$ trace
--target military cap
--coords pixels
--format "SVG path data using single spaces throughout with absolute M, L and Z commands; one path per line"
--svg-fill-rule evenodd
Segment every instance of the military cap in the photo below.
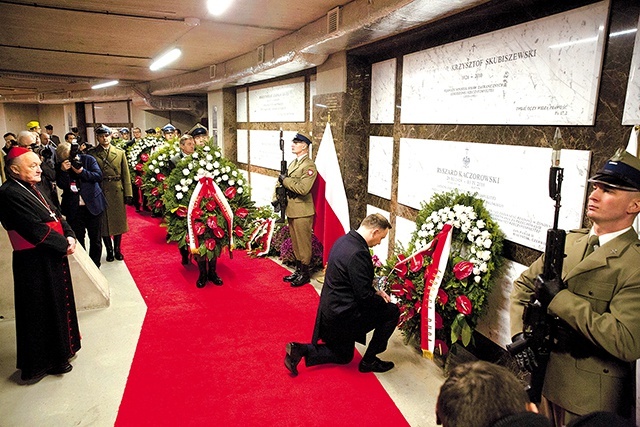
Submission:
M 173 125 L 169 124 L 167 124 L 161 129 L 163 133 L 172 132 L 174 132 L 176 129 Z
M 634 156 L 620 147 L 616 152 L 588 181 L 594 183 L 600 183 L 615 188 L 628 191 L 640 191 L 640 159 Z
M 156 133 L 156 130 L 154 128 L 150 128 L 146 130 L 145 129 L 145 133 L 149 134 L 152 133 Z
M 40 127 L 40 125 L 38 121 L 29 121 L 26 126 L 28 130 L 30 130 L 34 128 Z
M 309 145 L 312 143 L 310 139 L 304 135 L 300 133 L 296 133 L 296 134 L 293 139 L 294 140 L 305 142 L 308 146 Z
M 104 125 L 101 125 L 95 128 L 95 134 L 98 135 L 110 135 L 112 132 L 110 128 Z
M 197 125 L 195 128 L 190 131 L 190 135 L 196 137 L 194 136 L 202 135 L 206 135 L 208 132 L 207 128 L 201 125 Z
M 130 133 L 129 129 L 127 128 L 122 128 L 118 131 L 120 131 L 120 133 L 128 133 L 126 134 Z

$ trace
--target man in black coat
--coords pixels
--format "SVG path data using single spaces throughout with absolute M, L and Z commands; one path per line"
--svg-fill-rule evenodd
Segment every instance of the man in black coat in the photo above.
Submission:
M 0 220 L 7 231 L 14 251 L 12 265 L 14 284 L 17 355 L 17 368 L 21 370 L 21 379 L 27 381 L 34 381 L 46 375 L 61 375 L 73 369 L 69 361 L 80 348 L 80 338 L 72 284 L 67 255 L 74 253 L 76 244 L 75 236 L 70 226 L 64 221 L 49 199 L 41 193 L 36 185 L 41 179 L 41 160 L 37 154 L 23 147 L 14 147 L 6 157 L 9 178 L 0 188 Z
M 391 226 L 387 219 L 378 213 L 365 217 L 357 231 L 351 231 L 336 241 L 330 252 L 313 335 L 312 344 L 303 344 L 294 342 L 288 343 L 286 347 L 285 365 L 294 377 L 298 374 L 297 365 L 304 357 L 306 366 L 311 366 L 330 363 L 347 364 L 353 359 L 355 342 L 366 344 L 366 335 L 369 331 L 374 330 L 373 336 L 359 365 L 360 372 L 386 372 L 394 367 L 393 362 L 381 360 L 376 356 L 386 350 L 388 341 L 397 325 L 400 311 L 383 290 L 376 290 L 373 285 L 374 267 L 369 248 L 376 246 L 386 237 Z M 318 345 L 319 339 L 324 342 Z

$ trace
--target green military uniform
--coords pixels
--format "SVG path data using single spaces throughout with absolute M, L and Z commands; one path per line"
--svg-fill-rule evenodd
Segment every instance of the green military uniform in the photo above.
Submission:
M 635 230 L 631 229 L 600 247 L 582 261 L 588 241 L 588 229 L 571 231 L 567 236 L 562 278 L 568 288 L 560 291 L 550 303 L 549 312 L 568 324 L 585 342 L 580 346 L 584 353 L 574 356 L 570 352 L 552 351 L 544 382 L 543 395 L 550 401 L 579 416 L 594 411 L 609 411 L 628 416 L 632 405 L 633 362 L 640 357 L 640 241 Z M 534 279 L 543 271 L 543 260 L 541 256 L 515 281 L 512 296 L 511 316 L 512 330 L 514 334 L 522 331 L 522 315 L 523 309 L 534 289 Z
M 288 168 L 287 175 L 283 180 L 282 184 L 287 190 L 287 205 L 285 213 L 288 219 L 295 257 L 298 261 L 307 266 L 310 264 L 312 253 L 312 235 L 313 217 L 315 214 L 315 210 L 312 196 L 310 192 L 317 176 L 316 164 L 306 155 L 301 158 L 291 163 Z
M 548 304 L 548 313 L 556 319 L 557 330 L 551 335 L 554 339 L 543 385 L 543 408 L 556 426 L 565 424 L 578 416 L 597 411 L 610 411 L 629 418 L 633 407 L 634 362 L 640 358 L 640 239 L 631 225 L 640 211 L 640 159 L 621 149 L 588 181 L 594 184 L 587 207 L 587 215 L 593 222 L 592 230 L 574 230 L 566 235 L 561 283 L 552 280 L 534 281 L 543 272 L 544 262 L 543 257 L 535 261 L 514 283 L 511 312 L 512 332 L 519 333 L 522 329 L 522 312 L 532 293 L 536 292 L 537 299 L 544 305 Z
M 103 215 L 102 228 L 102 236 L 113 236 L 122 234 L 128 230 L 128 225 L 126 215 L 126 210 L 124 200 L 125 197 L 132 197 L 132 188 L 130 175 L 125 152 L 121 149 L 110 144 L 106 150 L 99 145 L 90 150 L 88 154 L 92 155 L 97 161 L 103 173 L 102 189 L 107 201 L 107 208 Z

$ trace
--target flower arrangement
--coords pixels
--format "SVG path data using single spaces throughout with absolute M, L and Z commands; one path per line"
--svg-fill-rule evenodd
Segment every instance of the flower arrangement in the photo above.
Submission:
M 446 224 L 451 224 L 451 245 L 447 266 L 435 299 L 435 313 L 436 347 L 442 355 L 446 354 L 450 345 L 459 341 L 466 347 L 472 340 L 472 334 L 486 306 L 487 297 L 495 281 L 495 275 L 502 263 L 501 253 L 504 236 L 486 209 L 482 200 L 471 194 L 454 191 L 434 195 L 428 203 L 423 203 L 416 219 L 416 229 L 412 235 L 407 251 L 396 254 L 399 260 L 405 260 L 419 249 L 427 246 Z M 421 342 L 421 315 L 425 285 L 425 273 L 432 260 L 430 256 L 414 256 L 398 269 L 396 260 L 389 259 L 383 269 L 388 277 L 386 288 L 397 300 L 401 313 L 399 326 L 407 341 Z
M 189 244 L 187 213 L 192 194 L 201 178 L 211 178 L 223 193 L 226 202 L 233 213 L 233 223 L 230 230 L 225 224 L 225 211 L 215 200 L 215 195 L 205 194 L 192 209 L 193 229 L 199 243 L 197 250 L 199 255 L 211 258 L 219 256 L 223 248 L 228 245 L 232 235 L 236 242 L 234 246 L 245 247 L 256 213 L 250 197 L 250 189 L 243 175 L 232 162 L 222 157 L 219 148 L 206 145 L 202 147 L 197 147 L 193 154 L 182 159 L 172 171 L 167 179 L 162 201 L 165 207 L 165 218 L 168 229 L 167 237 L 169 241 L 176 241 L 181 247 Z
M 154 214 L 162 215 L 164 208 L 162 197 L 167 186 L 166 179 L 170 174 L 172 167 L 170 159 L 180 151 L 178 141 L 168 142 L 149 155 L 148 160 L 144 163 L 142 174 L 134 179 L 134 184 L 141 188 L 146 199 L 148 206 Z
M 288 225 L 284 225 L 274 236 L 272 241 L 272 245 L 275 249 L 276 253 L 285 265 L 295 265 L 295 257 L 294 253 Z M 310 271 L 317 271 L 323 269 L 323 246 L 316 236 L 312 234 L 312 255 L 309 267 Z
M 126 151 L 128 164 L 131 172 L 131 176 L 135 176 L 142 173 L 144 164 L 148 159 L 150 154 L 167 142 L 165 139 L 151 136 L 147 136 L 138 141 L 134 142 Z

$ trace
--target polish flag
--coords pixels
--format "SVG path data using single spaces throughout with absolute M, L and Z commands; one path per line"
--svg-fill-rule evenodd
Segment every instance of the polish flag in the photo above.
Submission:
M 350 230 L 349 212 L 347 199 L 330 125 L 327 123 L 325 130 L 315 161 L 318 174 L 312 191 L 316 213 L 314 221 L 314 233 L 323 245 L 323 265 L 327 262 L 330 249 L 335 241 Z

